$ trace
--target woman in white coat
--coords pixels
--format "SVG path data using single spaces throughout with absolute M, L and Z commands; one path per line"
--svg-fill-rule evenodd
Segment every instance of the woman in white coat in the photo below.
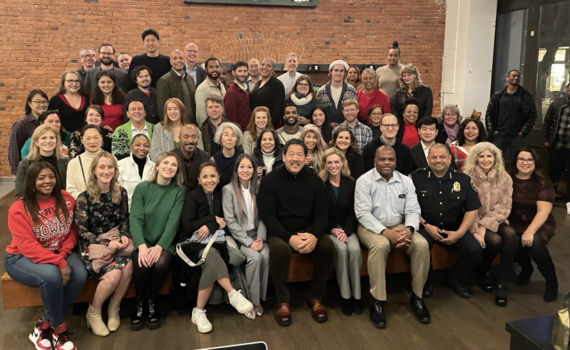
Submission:
M 231 182 L 222 188 L 222 202 L 225 222 L 231 234 L 240 244 L 240 250 L 246 257 L 246 267 L 245 272 L 252 297 L 253 310 L 245 315 L 252 319 L 263 314 L 263 309 L 261 305 L 261 300 L 265 300 L 266 295 L 269 270 L 269 248 L 266 242 L 266 227 L 259 218 L 256 202 L 256 197 L 258 189 L 258 176 L 253 158 L 247 154 L 241 154 L 236 161 Z
M 148 138 L 145 134 L 137 134 L 133 139 L 130 146 L 131 154 L 129 157 L 123 159 L 118 162 L 119 174 L 118 181 L 126 190 L 128 194 L 128 205 L 130 210 L 132 197 L 136 186 L 143 181 L 148 180 L 156 164 L 150 160 L 149 156 L 150 142 Z

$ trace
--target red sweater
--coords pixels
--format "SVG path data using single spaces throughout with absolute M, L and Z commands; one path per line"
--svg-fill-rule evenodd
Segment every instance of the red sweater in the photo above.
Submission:
M 250 112 L 249 96 L 248 92 L 239 87 L 235 82 L 227 89 L 226 94 L 224 98 L 225 114 L 228 120 L 237 123 L 241 126 L 242 130 L 245 130 L 250 120 L 251 115 Z
M 383 114 L 391 113 L 391 109 L 389 99 L 387 95 L 383 92 L 375 88 L 373 92 L 369 94 L 365 94 L 363 89 L 357 91 L 357 100 L 359 105 L 359 109 L 358 120 L 366 125 L 370 126 L 368 118 L 368 111 L 370 107 L 376 104 L 381 105 Z
M 62 190 L 62 194 L 66 202 L 69 215 L 67 222 L 61 223 L 59 219 L 55 214 L 55 198 L 38 201 L 40 211 L 39 214 L 40 223 L 35 225 L 22 200 L 17 201 L 9 208 L 8 225 L 12 235 L 12 241 L 6 248 L 7 252 L 14 255 L 21 254 L 38 264 L 51 264 L 56 265 L 60 269 L 67 265 L 66 258 L 70 255 L 78 240 L 78 234 L 73 223 L 73 216 L 75 201 L 73 197 L 67 192 Z

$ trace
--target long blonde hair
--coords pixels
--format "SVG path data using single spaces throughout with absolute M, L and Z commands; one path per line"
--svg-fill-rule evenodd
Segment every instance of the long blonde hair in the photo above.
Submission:
M 476 168 L 479 166 L 477 161 L 479 154 L 486 150 L 490 151 L 494 157 L 494 164 L 492 169 L 496 170 L 498 179 L 503 179 L 504 176 L 509 174 L 505 170 L 504 163 L 501 151 L 493 144 L 489 142 L 480 142 L 473 146 L 469 152 L 464 169 L 464 173 L 472 176 L 476 174 Z
M 342 163 L 341 176 L 344 177 L 350 177 L 350 172 L 347 159 L 343 153 L 339 149 L 335 147 L 331 147 L 324 152 L 321 159 L 320 164 L 320 170 L 318 174 L 325 183 L 329 178 L 329 173 L 326 167 L 326 160 L 329 156 L 334 155 L 338 155 L 340 158 Z
M 165 101 L 164 108 L 164 118 L 161 123 L 165 129 L 171 131 L 173 126 L 173 124 L 167 114 L 168 106 L 169 103 L 174 103 L 178 109 L 180 114 L 180 121 L 182 125 L 191 124 L 187 117 L 186 109 L 184 103 L 180 99 L 172 97 Z
M 96 169 L 101 158 L 105 158 L 110 159 L 115 169 L 115 172 L 111 180 L 110 184 L 111 198 L 113 203 L 119 204 L 121 200 L 122 187 L 118 180 L 119 174 L 118 164 L 116 158 L 107 151 L 102 151 L 96 155 L 91 164 L 89 176 L 87 180 L 86 190 L 89 194 L 89 196 L 93 203 L 100 203 L 101 189 L 98 185 L 97 180 L 95 173 Z
M 54 133 L 56 140 L 56 145 L 54 151 L 57 160 L 65 158 L 65 157 L 62 151 L 62 145 L 61 141 L 60 134 L 56 129 L 49 125 L 42 124 L 35 129 L 31 138 L 29 154 L 26 158 L 32 161 L 39 161 L 41 158 L 40 149 L 36 144 L 41 136 L 47 132 L 50 131 Z
M 315 135 L 317 139 L 317 143 L 313 152 L 313 155 L 315 159 L 313 166 L 317 172 L 320 170 L 321 159 L 323 154 L 327 149 L 327 145 L 322 135 L 321 129 L 317 126 L 313 124 L 306 124 L 303 128 L 299 138 L 304 144 L 304 139 L 307 134 L 311 132 Z
M 184 181 L 184 177 L 182 172 L 182 168 L 183 164 L 180 160 L 176 153 L 169 151 L 170 152 L 165 152 L 161 154 L 155 163 L 155 167 L 148 180 L 151 183 L 157 183 L 158 177 L 158 167 L 166 158 L 170 157 L 174 157 L 177 162 L 177 169 L 176 174 L 174 178 L 175 182 L 175 186 L 181 187 Z

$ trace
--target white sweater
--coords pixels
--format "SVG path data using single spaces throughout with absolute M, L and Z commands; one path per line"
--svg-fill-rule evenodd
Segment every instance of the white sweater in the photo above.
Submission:
M 89 177 L 91 165 L 93 160 L 101 151 L 101 150 L 94 153 L 91 153 L 87 151 L 76 157 L 69 162 L 67 170 L 67 181 L 66 190 L 76 199 L 82 192 L 86 190 L 86 182 Z

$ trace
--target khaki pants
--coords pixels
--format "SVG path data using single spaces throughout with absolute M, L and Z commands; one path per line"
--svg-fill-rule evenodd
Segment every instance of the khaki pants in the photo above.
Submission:
M 383 301 L 387 300 L 386 293 L 385 268 L 389 253 L 393 247 L 388 238 L 380 234 L 377 234 L 365 228 L 359 224 L 357 234 L 363 246 L 368 248 L 368 270 L 371 288 L 371 295 L 378 300 Z M 410 256 L 411 262 L 412 288 L 414 294 L 421 298 L 423 292 L 423 288 L 428 276 L 430 261 L 430 251 L 428 243 L 422 235 L 415 231 L 410 238 L 412 242 L 406 253 Z M 403 225 L 399 225 L 393 228 L 398 228 L 403 227 Z

